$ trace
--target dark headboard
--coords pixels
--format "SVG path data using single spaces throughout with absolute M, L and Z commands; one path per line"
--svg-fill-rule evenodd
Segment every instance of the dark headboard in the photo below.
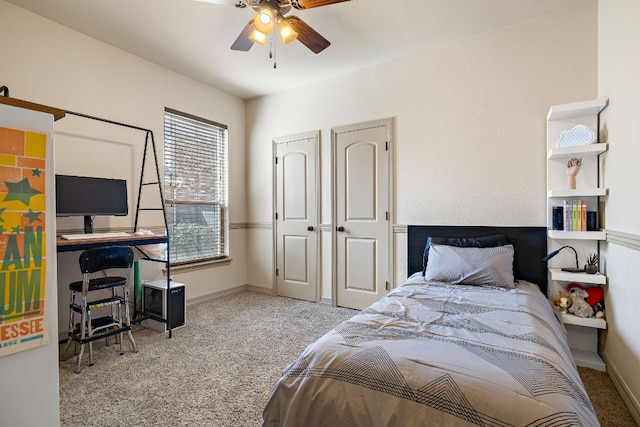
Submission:
M 546 295 L 547 287 L 547 263 L 541 259 L 547 254 L 547 229 L 542 227 L 494 226 L 442 226 L 408 225 L 408 250 L 407 254 L 408 264 L 408 276 L 418 271 L 422 271 L 422 257 L 427 237 L 478 237 L 496 234 L 504 234 L 514 246 L 515 255 L 514 268 L 514 275 L 516 279 L 520 279 L 535 283 L 539 286 L 542 292 Z

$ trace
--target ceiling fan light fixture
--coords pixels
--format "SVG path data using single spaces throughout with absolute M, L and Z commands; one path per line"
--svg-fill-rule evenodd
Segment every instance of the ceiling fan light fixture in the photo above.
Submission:
M 288 19 L 284 19 L 278 24 L 278 28 L 283 44 L 287 44 L 295 40 L 298 36 L 298 34 L 293 28 L 288 21 Z
M 248 37 L 253 41 L 262 45 L 265 46 L 267 41 L 267 35 L 256 28 L 250 33 Z
M 273 12 L 270 8 L 266 7 L 261 9 L 255 17 L 254 22 L 256 29 L 265 34 L 266 34 L 272 31 L 274 27 L 274 16 Z
M 270 57 L 275 58 L 275 50 L 276 44 L 269 34 L 276 31 L 280 35 L 281 41 L 285 45 L 297 40 L 316 55 L 330 46 L 330 42 L 305 22 L 296 16 L 285 17 L 292 8 L 300 10 L 314 8 L 352 0 L 235 0 L 237 7 L 250 7 L 255 12 L 231 46 L 231 50 L 242 51 L 248 51 L 255 44 L 260 44 L 264 46 L 269 42 L 270 47 L 269 51 Z M 227 3 L 232 0 L 200 0 L 204 1 L 217 1 Z

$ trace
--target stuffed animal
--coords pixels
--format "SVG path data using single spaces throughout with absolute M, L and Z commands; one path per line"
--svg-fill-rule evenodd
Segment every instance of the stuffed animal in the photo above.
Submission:
M 593 315 L 597 318 L 604 318 L 604 307 L 602 303 L 600 302 L 592 306 L 593 309 L 595 314 Z
M 569 291 L 573 304 L 568 308 L 568 312 L 582 318 L 593 317 L 593 309 L 586 301 L 588 294 L 586 290 L 577 287 L 573 288 Z
M 562 291 L 560 291 L 557 298 L 555 303 L 558 308 L 562 314 L 566 314 L 569 308 L 571 307 L 572 303 L 572 299 L 570 295 L 566 292 Z
M 567 287 L 567 291 L 571 292 L 571 290 L 575 288 L 579 288 L 585 290 L 588 295 L 585 299 L 587 303 L 592 307 L 593 311 L 593 316 L 597 318 L 604 318 L 604 305 L 603 298 L 604 296 L 602 287 L 598 286 L 594 286 L 586 287 L 580 283 L 572 282 Z

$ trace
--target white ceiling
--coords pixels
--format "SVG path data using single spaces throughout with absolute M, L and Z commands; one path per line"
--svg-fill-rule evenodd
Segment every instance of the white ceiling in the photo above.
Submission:
M 509 25 L 591 2 L 593 0 L 354 0 L 301 11 L 293 9 L 287 16 L 296 15 L 329 40 L 331 45 L 317 56 L 297 41 L 285 46 L 278 40 L 276 44 L 277 69 L 273 67 L 268 48 L 255 43 L 249 52 L 231 51 L 230 46 L 255 12 L 250 7 L 239 9 L 233 6 L 235 0 L 208 0 L 214 3 L 191 0 L 6 0 L 9 2 L 118 48 L 245 99 L 277 92 L 410 55 L 437 46 Z

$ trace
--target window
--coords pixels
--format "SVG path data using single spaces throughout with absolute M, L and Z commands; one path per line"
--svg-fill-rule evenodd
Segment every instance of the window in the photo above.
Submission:
M 228 218 L 227 193 L 227 126 L 170 109 L 165 107 L 164 126 L 164 163 L 165 201 L 170 244 L 170 263 L 175 264 L 195 262 L 227 257 Z

